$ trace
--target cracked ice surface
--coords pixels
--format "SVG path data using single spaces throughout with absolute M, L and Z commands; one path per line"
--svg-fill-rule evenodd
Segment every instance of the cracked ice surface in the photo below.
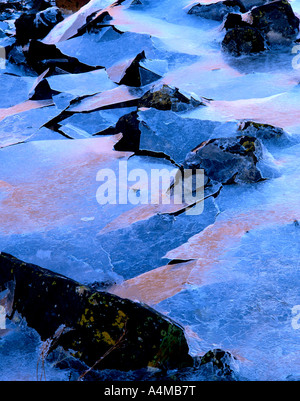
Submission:
M 299 301 L 298 289 L 300 284 L 299 277 L 299 227 L 292 223 L 287 225 L 265 229 L 256 229 L 244 235 L 239 245 L 224 255 L 222 260 L 211 270 L 202 274 L 203 285 L 188 287 L 172 298 L 166 300 L 157 305 L 158 309 L 179 320 L 184 326 L 193 323 L 190 327 L 203 341 L 197 342 L 191 340 L 191 349 L 193 353 L 203 352 L 214 347 L 230 350 L 240 361 L 240 375 L 254 380 L 286 380 L 290 376 L 300 377 L 299 351 L 299 333 L 292 326 L 292 309 Z
M 187 152 L 204 140 L 236 135 L 239 120 L 252 120 L 284 128 L 296 142 L 286 146 L 266 146 L 279 172 L 277 176 L 256 184 L 224 186 L 216 198 L 209 197 L 205 201 L 204 213 L 198 216 L 188 216 L 181 212 L 182 206 L 171 208 L 149 205 L 99 205 L 96 200 L 98 184 L 96 177 L 99 168 L 110 168 L 118 175 L 119 161 L 128 161 L 129 170 L 142 168 L 148 172 L 154 168 L 174 169 L 174 165 L 167 160 L 112 151 L 118 137 L 105 136 L 83 139 L 66 140 L 59 132 L 77 138 L 94 135 L 114 125 L 121 116 L 136 109 L 133 105 L 149 88 L 131 88 L 114 84 L 104 69 L 85 73 L 55 75 L 46 79 L 56 92 L 51 101 L 28 101 L 28 95 L 35 78 L 8 64 L 6 74 L 0 74 L 0 137 L 4 148 L 0 150 L 0 249 L 26 261 L 35 263 L 85 283 L 106 282 L 117 284 L 110 290 L 125 297 L 146 302 L 185 325 L 192 353 L 197 354 L 216 347 L 224 348 L 237 357 L 241 378 L 259 380 L 282 380 L 300 376 L 299 357 L 299 330 L 293 330 L 291 308 L 300 303 L 299 294 L 299 151 L 300 120 L 299 107 L 299 71 L 292 68 L 293 53 L 289 49 L 283 52 L 271 51 L 266 54 L 236 58 L 225 56 L 220 52 L 220 42 L 224 34 L 219 23 L 187 15 L 182 9 L 190 2 L 169 0 L 146 2 L 145 6 L 128 7 L 128 3 L 108 10 L 113 18 L 101 32 L 73 37 L 87 16 L 104 7 L 109 7 L 112 1 L 94 1 L 79 12 L 70 16 L 50 32 L 44 43 L 55 43 L 62 52 L 92 66 L 108 68 L 145 51 L 147 58 L 140 64 L 163 76 L 160 81 L 209 100 L 206 106 L 179 113 L 141 109 L 138 114 L 142 122 L 141 149 L 164 153 L 177 162 L 181 163 Z M 0 338 L 0 372 L 4 371 L 7 379 L 35 379 L 40 342 L 34 331 L 11 322 L 7 328 L 12 331 Z M 59 131 L 43 126 L 65 109 Z M 67 380 L 65 373 L 45 365 L 50 378 Z M 144 189 L 131 183 L 129 190 L 138 193 Z M 297 0 L 291 3 L 298 13 L 300 6 Z

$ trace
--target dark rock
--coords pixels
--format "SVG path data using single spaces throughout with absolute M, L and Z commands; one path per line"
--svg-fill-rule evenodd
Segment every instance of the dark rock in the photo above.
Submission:
M 187 169 L 204 169 L 204 173 L 211 179 L 224 184 L 257 182 L 263 179 L 261 172 L 256 165 L 263 157 L 263 148 L 261 142 L 256 138 L 249 136 L 240 136 L 236 138 L 231 137 L 227 138 L 212 139 L 202 143 L 187 155 L 183 165 Z
M 8 2 L 1 2 L 0 5 L 0 13 L 4 13 L 9 11 L 9 13 L 13 12 L 14 11 L 23 11 L 23 5 L 21 1 L 12 1 Z
M 145 52 L 143 51 L 132 59 L 126 60 L 116 64 L 111 67 L 107 69 L 107 73 L 112 81 L 118 84 L 136 87 L 144 86 L 148 84 L 161 78 L 161 76 L 151 71 L 141 67 L 140 62 L 145 59 Z
M 281 128 L 272 126 L 272 125 L 254 122 L 255 121 L 242 121 L 239 126 L 238 130 L 241 131 L 242 135 L 252 136 L 259 139 L 266 145 L 270 144 L 279 146 L 286 145 L 291 145 L 295 143 L 287 132 L 286 132 Z
M 143 2 L 140 0 L 133 0 L 130 4 L 130 6 L 136 6 L 143 5 Z
M 16 39 L 19 44 L 24 45 L 29 42 L 30 39 L 40 39 L 46 36 L 55 25 L 59 22 L 63 20 L 62 12 L 56 7 L 51 7 L 44 10 L 40 11 L 35 14 L 31 12 L 24 13 L 15 21 L 16 33 Z
M 230 13 L 226 16 L 223 27 L 227 30 L 234 28 L 241 27 L 247 27 L 252 26 L 247 22 L 242 20 L 242 15 L 240 14 Z
M 9 62 L 16 65 L 25 71 L 30 75 L 35 75 L 35 72 L 29 67 L 25 56 L 23 50 L 21 46 L 14 46 L 14 45 L 7 49 L 6 57 Z
M 42 11 L 52 6 L 51 1 L 41 0 L 2 0 L 0 4 L 0 13 L 5 12 L 8 10 L 14 12 L 14 11 L 21 12 L 19 11 L 26 12 L 37 12 Z
M 227 52 L 235 56 L 239 56 L 245 54 L 258 53 L 266 50 L 265 40 L 263 35 L 260 32 L 260 31 L 252 27 L 238 27 L 229 30 L 226 34 L 222 42 L 222 49 Z
M 258 29 L 265 34 L 270 43 L 274 42 L 278 43 L 285 39 L 295 39 L 295 38 L 299 31 L 299 18 L 295 16 L 292 8 L 288 1 L 282 0 L 276 1 L 252 9 L 250 13 L 253 27 Z
M 269 0 L 240 0 L 240 1 L 244 7 L 246 11 L 248 11 L 252 9 L 254 7 L 263 5 L 273 0 L 267 1 Z
M 210 366 L 217 376 L 222 377 L 231 376 L 233 375 L 233 371 L 231 367 L 233 359 L 232 355 L 228 352 L 220 349 L 214 349 L 209 351 L 203 356 L 201 357 L 200 362 L 200 367 L 204 366 L 207 368 L 210 364 Z
M 244 18 L 237 14 L 229 14 L 224 22 L 224 26 L 227 31 L 222 43 L 223 50 L 228 52 L 235 56 L 246 54 L 257 53 L 266 50 L 267 46 L 280 45 L 288 44 L 295 39 L 299 31 L 299 19 L 295 15 L 290 4 L 284 0 L 276 1 L 252 8 L 247 14 L 244 14 Z
M 185 109 L 196 107 L 205 104 L 197 100 L 192 97 L 188 98 L 180 92 L 178 88 L 174 88 L 164 84 L 159 85 L 155 85 L 147 92 L 141 98 L 138 103 L 138 107 L 151 107 L 155 108 L 159 110 L 164 110 L 181 111 Z
M 92 67 L 82 63 L 77 60 L 76 58 L 64 55 L 55 45 L 48 45 L 41 42 L 37 40 L 31 40 L 29 46 L 28 50 L 25 54 L 27 61 L 28 65 L 35 71 L 39 74 L 43 73 L 47 68 L 51 69 L 49 75 L 55 73 L 55 70 L 58 68 L 67 72 L 71 73 L 75 73 L 88 72 L 97 69 L 97 67 Z
M 140 131 L 139 127 L 140 121 L 139 123 L 137 111 L 135 111 L 121 117 L 117 123 L 115 129 L 115 133 L 122 133 L 123 137 L 115 144 L 114 149 L 118 151 L 128 151 L 137 152 L 139 149 L 141 131 Z
M 32 100 L 43 100 L 52 99 L 52 90 L 48 82 L 45 78 L 49 71 L 49 69 L 47 69 L 44 73 L 39 76 L 34 83 L 29 93 L 29 99 Z
M 99 292 L 61 275 L 52 272 L 35 265 L 23 262 L 5 253 L 0 253 L 0 291 L 5 289 L 5 285 L 10 282 L 15 282 L 13 309 L 26 319 L 28 326 L 34 328 L 40 335 L 43 341 L 47 340 L 51 350 L 60 346 L 91 367 L 101 359 L 96 368 L 103 369 L 108 368 L 112 369 L 125 370 L 137 369 L 149 366 L 161 368 L 171 368 L 188 366 L 192 365 L 192 358 L 188 353 L 188 346 L 182 328 L 174 322 L 147 306 L 104 292 Z
M 141 66 L 140 62 L 146 59 L 144 50 L 135 57 L 131 59 L 120 62 L 107 69 L 107 73 L 111 80 L 117 84 L 138 87 L 147 85 L 161 78 L 161 76 Z
M 236 12 L 244 12 L 245 10 L 241 2 L 237 0 L 227 0 L 209 4 L 201 4 L 199 3 L 193 6 L 189 9 L 188 14 L 193 14 L 199 16 L 203 18 L 210 19 L 218 21 L 222 21 L 225 16 L 229 13 Z
M 9 2 L 1 2 L 0 5 L 0 21 L 3 21 L 11 19 L 16 19 L 15 15 L 18 15 L 18 12 L 23 11 L 24 11 L 24 7 L 21 1 L 13 1 Z
M 33 38 L 36 34 L 36 29 L 34 25 L 35 15 L 30 13 L 23 13 L 15 22 L 16 33 L 16 37 L 18 44 L 23 45 L 27 43 L 28 43 L 29 39 Z
M 38 12 L 45 10 L 50 7 L 52 5 L 50 1 L 44 0 L 28 0 L 30 1 L 25 1 L 25 8 L 26 8 L 33 11 Z

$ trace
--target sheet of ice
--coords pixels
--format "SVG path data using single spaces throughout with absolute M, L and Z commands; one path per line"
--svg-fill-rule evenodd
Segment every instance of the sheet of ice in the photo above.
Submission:
M 63 110 L 67 108 L 70 104 L 72 100 L 73 100 L 77 97 L 76 96 L 69 93 L 58 93 L 60 94 L 53 95 L 53 101 L 56 106 L 58 109 Z
M 268 72 L 260 72 L 243 75 L 238 72 L 234 73 L 230 68 L 223 64 L 218 64 L 217 59 L 210 67 L 205 60 L 177 70 L 165 75 L 164 82 L 171 85 L 179 87 L 182 89 L 195 92 L 199 96 L 201 96 L 216 100 L 232 100 L 258 98 L 262 98 L 278 94 L 297 86 L 298 82 L 297 74 L 294 72 L 294 77 L 281 72 L 271 74 Z
M 240 360 L 240 376 L 250 380 L 287 380 L 290 376 L 299 377 L 300 373 L 299 354 L 300 350 L 299 333 L 292 325 L 292 308 L 299 303 L 299 239 L 300 233 L 298 225 L 292 224 L 266 229 L 256 229 L 244 235 L 239 246 L 228 252 L 212 271 L 203 272 L 203 285 L 188 288 L 172 298 L 160 303 L 157 308 L 180 321 L 184 325 L 191 325 L 191 329 L 202 339 L 191 351 L 195 353 L 207 351 L 213 347 L 218 347 L 229 351 Z
M 39 129 L 32 135 L 26 140 L 24 142 L 30 141 L 53 140 L 60 140 L 65 139 L 61 134 L 57 132 L 52 130 L 45 127 L 43 127 Z
M 140 127 L 141 132 L 140 149 L 156 152 L 162 152 L 168 156 L 177 163 L 180 164 L 185 160 L 186 154 L 204 141 L 209 139 L 218 137 L 218 130 L 231 131 L 231 136 L 236 136 L 236 124 L 226 123 L 222 124 L 221 122 L 188 118 L 183 118 L 176 113 L 169 111 L 162 111 L 154 109 L 149 109 L 138 113 L 138 117 L 141 122 Z
M 27 100 L 28 98 L 29 92 L 34 82 L 35 78 L 31 77 L 21 77 L 13 75 L 2 73 L 4 74 L 0 74 L 0 108 L 8 108 L 16 105 Z M 10 96 L 7 96 L 7 93 L 10 93 Z
M 45 361 L 43 365 L 41 354 L 42 343 L 38 334 L 34 330 L 27 327 L 25 322 L 13 323 L 7 319 L 7 333 L 0 337 L 0 381 L 68 381 L 71 373 L 67 370 L 59 370 L 55 365 Z
M 127 159 L 130 153 L 113 151 L 112 147 L 117 138 L 105 136 L 91 139 L 30 142 L 3 149 L 0 156 L 4 167 L 1 172 L 0 203 L 1 212 L 0 247 L 3 251 L 69 276 L 83 282 L 88 282 L 108 280 L 119 281 L 121 276 L 131 277 L 146 269 L 151 269 L 160 265 L 162 256 L 169 250 L 184 242 L 192 235 L 213 222 L 217 212 L 212 200 L 207 201 L 207 213 L 190 219 L 184 216 L 157 215 L 124 229 L 98 235 L 100 229 L 125 212 L 136 206 L 131 202 L 99 205 L 96 196 L 100 183 L 96 181 L 97 172 L 102 168 L 111 168 L 117 176 L 121 174 L 119 161 Z M 131 157 L 128 162 L 128 178 L 132 170 L 143 169 L 149 176 L 152 170 L 166 168 L 171 171 L 175 168 L 170 162 L 148 157 Z M 126 191 L 136 182 L 120 182 Z M 14 176 L 10 174 L 14 167 Z M 161 236 L 156 234 L 161 230 Z
M 296 162 L 300 146 L 296 145 L 285 149 L 276 149 L 274 155 L 282 175 L 278 178 L 256 184 L 246 185 L 225 186 L 217 197 L 215 201 L 219 213 L 214 223 L 192 237 L 185 243 L 164 255 L 164 259 L 181 261 L 193 259 L 186 263 L 178 263 L 173 266 L 161 266 L 127 281 L 120 286 L 116 286 L 113 290 L 116 294 L 145 302 L 152 305 L 176 294 L 186 288 L 186 285 L 197 286 L 203 283 L 203 272 L 212 271 L 219 266 L 228 250 L 236 247 L 245 233 L 258 228 L 265 229 L 279 225 L 288 224 L 299 218 L 299 194 L 297 189 L 299 185 L 299 166 Z M 206 282 L 209 274 L 205 274 Z M 157 284 L 154 288 L 152 282 Z
M 96 110 L 105 109 L 125 107 L 129 107 L 137 105 L 137 100 L 141 98 L 146 91 L 149 90 L 149 85 L 139 88 L 132 87 L 128 87 L 124 85 L 120 85 L 113 89 L 102 92 L 101 93 L 85 97 L 77 101 L 72 103 L 67 109 L 67 111 L 76 113 L 89 112 Z
M 54 44 L 60 41 L 67 40 L 75 35 L 81 27 L 85 24 L 88 17 L 100 10 L 104 9 L 112 4 L 114 2 L 111 0 L 92 0 L 85 5 L 76 12 L 67 17 L 63 21 L 56 25 L 44 39 L 44 43 L 49 44 Z
M 212 199 L 208 198 L 205 202 L 204 208 L 205 212 L 199 215 L 189 216 L 184 213 L 178 216 L 166 214 L 157 214 L 147 220 L 137 222 L 126 228 L 117 230 L 98 236 L 97 240 L 99 244 L 109 255 L 115 271 L 120 274 L 126 279 L 128 279 L 147 271 L 152 270 L 168 261 L 163 258 L 167 250 L 173 248 L 177 243 L 181 243 L 185 241 L 193 235 L 193 233 L 198 232 L 214 222 L 217 210 Z
M 231 119 L 246 119 L 253 120 L 257 122 L 265 123 L 287 129 L 300 124 L 300 115 L 298 105 L 300 94 L 300 90 L 298 86 L 291 91 L 289 91 L 268 97 L 262 98 L 257 98 L 226 101 L 228 100 L 211 102 L 209 106 L 218 113 L 222 114 L 224 118 Z M 287 103 L 290 107 L 286 107 Z
M 107 90 L 115 88 L 116 86 L 108 77 L 107 72 L 103 69 L 102 69 L 89 72 L 76 74 L 67 74 L 55 75 L 48 78 L 47 79 L 50 85 L 51 89 L 60 92 L 65 92 L 75 96 L 81 96 L 90 95 L 101 92 Z
M 222 37 L 219 27 L 221 26 L 219 22 L 197 18 L 184 12 L 180 5 L 186 5 L 188 2 L 172 2 L 168 0 L 157 5 L 155 10 L 145 12 L 143 9 L 138 10 L 137 8 L 133 9 L 122 7 L 116 7 L 110 12 L 113 19 L 111 22 L 119 29 L 123 31 L 129 31 L 139 33 L 148 33 L 152 36 L 161 40 L 168 51 L 173 51 L 190 54 L 199 55 L 205 52 L 204 50 L 211 52 L 211 44 Z M 203 40 L 199 41 L 200 34 Z
M 137 109 L 133 107 L 126 108 L 105 110 L 97 111 L 83 114 L 77 113 L 61 121 L 60 125 L 64 126 L 67 124 L 84 131 L 90 135 L 94 135 L 111 127 L 115 126 L 120 117 Z
M 95 179 L 100 168 L 119 169 L 119 160 L 125 160 L 132 154 L 128 152 L 118 152 L 111 150 L 120 136 L 77 140 L 56 140 L 31 142 L 0 149 L 1 166 L 0 207 L 1 212 L 0 237 L 0 248 L 19 257 L 70 276 L 82 281 L 99 279 L 103 276 L 101 264 L 93 253 L 96 249 L 91 246 L 99 229 L 120 214 L 129 209 L 132 205 L 99 205 L 96 198 L 97 190 L 100 184 Z M 111 267 L 107 259 L 103 263 L 103 271 L 110 271 Z M 89 257 L 93 259 L 86 261 Z
M 79 61 L 88 65 L 108 68 L 121 61 L 136 57 L 140 53 L 143 51 L 151 58 L 151 51 L 153 47 L 153 44 L 149 35 L 138 34 L 129 32 L 127 32 L 114 39 L 102 41 L 97 34 L 89 34 L 87 33 L 83 35 L 58 44 L 57 47 L 65 54 L 69 56 L 76 57 Z
M 44 127 L 28 139 L 35 141 L 1 149 L 0 194 L 0 249 L 86 283 L 106 281 L 125 284 L 123 295 L 136 299 L 145 300 L 186 326 L 192 353 L 196 353 L 219 347 L 229 350 L 239 358 L 241 377 L 250 380 L 280 380 L 299 376 L 299 332 L 291 327 L 291 308 L 299 303 L 299 228 L 294 221 L 299 220 L 299 145 L 285 148 L 272 149 L 272 154 L 281 173 L 280 177 L 253 185 L 225 186 L 215 200 L 207 199 L 203 214 L 198 216 L 158 214 L 150 207 L 142 211 L 134 205 L 98 205 L 95 195 L 98 187 L 96 175 L 100 168 L 110 168 L 117 173 L 120 160 L 127 160 L 130 155 L 112 151 L 115 139 L 105 137 L 77 140 L 40 140 L 43 134 L 51 135 Z M 293 69 L 294 54 L 289 48 L 286 52 L 273 51 L 260 55 L 235 58 L 222 55 L 219 45 L 225 33 L 220 23 L 189 15 L 183 10 L 189 0 L 145 1 L 145 5 L 127 8 L 129 2 L 111 9 L 111 24 L 126 33 L 120 34 L 111 28 L 105 28 L 98 34 L 88 34 L 71 39 L 93 11 L 109 6 L 112 2 L 94 0 L 83 9 L 56 26 L 45 39 L 46 43 L 57 43 L 62 51 L 92 65 L 108 67 L 145 49 L 147 57 L 145 66 L 164 73 L 163 82 L 214 100 L 209 105 L 178 115 L 184 136 L 167 129 L 173 122 L 173 113 L 150 111 L 140 113 L 160 117 L 147 120 L 156 133 L 146 138 L 144 127 L 143 142 L 157 150 L 163 148 L 180 158 L 190 142 L 187 138 L 196 138 L 197 133 L 192 127 L 203 124 L 203 120 L 212 120 L 209 136 L 229 136 L 239 119 L 249 119 L 282 127 L 295 136 L 300 135 L 299 96 L 299 69 Z M 103 127 L 116 116 L 112 107 L 122 107 L 125 112 L 144 92 L 122 86 L 82 100 L 68 108 L 75 114 L 68 121 L 89 134 L 95 129 L 94 121 L 99 115 L 99 126 Z M 12 333 L 0 339 L 0 369 L 5 368 L 4 377 L 15 379 L 35 377 L 38 340 L 34 333 L 21 332 L 12 326 Z M 34 79 L 1 74 L 2 101 L 0 119 L 50 104 L 28 101 L 28 92 Z M 54 102 L 59 110 L 65 109 L 79 92 L 95 90 L 90 86 L 85 89 L 77 79 L 76 90 L 69 85 L 66 93 L 54 96 Z M 174 167 L 168 161 L 131 157 L 130 168 Z M 47 366 L 49 377 L 66 379 L 65 374 Z M 296 11 L 300 10 L 297 0 L 291 3 Z M 67 77 L 52 77 L 57 83 Z M 173 259 L 180 263 L 170 265 L 166 264 Z M 119 220 L 126 225 L 117 227 Z M 133 279 L 122 283 L 124 277 Z M 111 110 L 94 111 L 103 108 Z
M 5 118 L 0 122 L 0 148 L 18 143 L 27 140 L 34 134 L 46 123 L 59 113 L 56 107 L 52 106 L 48 107 L 40 108 L 30 110 L 17 114 L 12 115 Z

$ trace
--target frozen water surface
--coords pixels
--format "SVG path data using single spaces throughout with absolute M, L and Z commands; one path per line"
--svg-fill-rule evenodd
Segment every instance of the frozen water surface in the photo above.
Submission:
M 238 360 L 234 368 L 240 380 L 286 380 L 300 377 L 299 355 L 300 331 L 292 327 L 292 307 L 300 304 L 299 287 L 299 204 L 300 73 L 293 66 L 292 48 L 268 51 L 264 54 L 235 58 L 221 54 L 220 45 L 225 32 L 219 22 L 206 20 L 186 13 L 187 0 L 143 1 L 144 5 L 129 6 L 129 1 L 108 10 L 112 18 L 102 31 L 75 36 L 87 16 L 110 5 L 110 1 L 93 0 L 80 11 L 56 26 L 43 42 L 56 44 L 63 53 L 91 66 L 108 68 L 133 58 L 143 50 L 147 56 L 140 65 L 162 76 L 159 82 L 174 86 L 193 95 L 209 99 L 206 106 L 178 112 L 141 109 L 138 113 L 141 124 L 141 149 L 167 155 L 170 160 L 114 151 L 113 146 L 122 136 L 92 136 L 114 126 L 121 116 L 135 110 L 137 101 L 150 87 L 132 88 L 116 85 L 103 68 L 88 73 L 55 75 L 47 79 L 54 92 L 52 101 L 28 101 L 29 93 L 35 79 L 9 63 L 0 76 L 0 182 L 0 249 L 22 259 L 66 275 L 84 283 L 114 283 L 110 291 L 135 300 L 144 301 L 183 324 L 193 356 L 218 347 L 230 351 Z M 174 170 L 173 160 L 181 164 L 187 152 L 206 139 L 235 136 L 240 120 L 251 120 L 284 128 L 291 137 L 291 143 L 264 143 L 277 172 L 267 180 L 255 184 L 224 186 L 216 198 L 208 195 L 201 215 L 185 215 L 182 206 L 118 204 L 98 205 L 96 194 L 100 184 L 96 179 L 98 170 L 109 167 L 119 178 L 121 162 L 128 161 L 129 172 L 139 168 L 149 173 L 154 169 Z M 0 338 L 0 378 L 11 380 L 36 380 L 36 370 L 41 344 L 38 335 L 22 322 L 8 322 L 8 329 Z M 60 370 L 47 362 L 45 368 L 47 380 L 68 380 L 69 370 Z M 132 181 L 118 188 L 132 194 L 143 193 L 143 184 Z M 121 376 L 104 371 L 103 378 L 120 377 L 131 380 L 132 372 Z M 63 112 L 57 126 L 46 123 Z M 291 2 L 295 11 L 300 13 L 300 2 L 296 0 Z M 207 378 L 206 374 L 188 378 L 199 380 Z M 62 134 L 78 139 L 66 139 Z
M 113 89 L 116 85 L 112 83 L 109 79 L 105 70 L 101 69 L 90 72 L 77 74 L 68 74 L 56 75 L 48 78 L 51 89 L 60 92 L 68 93 L 72 95 L 79 96 L 90 95 L 107 90 Z
M 126 107 L 118 109 L 112 109 L 96 111 L 85 114 L 75 114 L 67 118 L 60 122 L 62 130 L 66 126 L 73 127 L 84 131 L 90 135 L 94 135 L 111 127 L 114 127 L 118 121 L 120 117 L 126 114 L 136 110 L 136 107 Z
M 32 135 L 36 134 L 40 128 L 55 116 L 59 113 L 58 109 L 53 106 L 49 107 L 45 107 L 40 109 L 33 109 L 9 116 L 0 121 L 0 147 L 3 147 L 15 144 L 30 139 Z
M 177 295 L 160 303 L 158 309 L 181 321 L 185 325 L 191 324 L 191 328 L 203 341 L 191 344 L 191 351 L 195 353 L 204 352 L 214 347 L 230 350 L 239 359 L 240 375 L 255 380 L 286 380 L 291 375 L 300 376 L 299 354 L 300 350 L 299 333 L 292 326 L 292 307 L 299 302 L 299 227 L 292 223 L 270 229 L 257 229 L 244 235 L 239 245 L 225 254 L 222 260 L 213 269 L 203 273 L 203 285 L 184 289 Z

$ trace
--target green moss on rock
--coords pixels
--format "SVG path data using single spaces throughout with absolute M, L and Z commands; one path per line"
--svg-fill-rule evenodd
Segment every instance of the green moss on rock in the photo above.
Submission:
M 137 369 L 149 366 L 171 368 L 188 366 L 193 362 L 188 352 L 188 346 L 182 328 L 174 322 L 147 306 L 104 292 L 97 292 L 66 277 L 52 272 L 35 265 L 23 262 L 6 253 L 0 253 L 0 290 L 10 281 L 15 281 L 15 288 L 13 310 L 19 312 L 26 320 L 29 326 L 35 329 L 40 335 L 43 341 L 50 338 L 56 333 L 58 328 L 62 325 L 69 329 L 62 333 L 55 342 L 55 347 L 61 346 L 66 350 L 70 350 L 74 356 L 91 366 L 108 351 L 115 346 L 101 362 L 97 368 L 107 368 L 123 370 Z

